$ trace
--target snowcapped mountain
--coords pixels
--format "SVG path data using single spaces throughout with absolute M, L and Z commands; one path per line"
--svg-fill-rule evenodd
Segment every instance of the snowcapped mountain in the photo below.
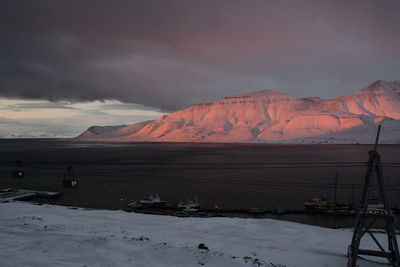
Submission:
M 107 126 L 103 127 L 95 126 L 90 128 L 76 138 L 76 140 L 95 141 L 170 142 L 234 142 L 257 143 L 373 143 L 377 123 L 383 124 L 381 140 L 384 143 L 400 143 L 400 81 L 377 81 L 367 87 L 353 94 L 326 100 L 317 97 L 295 98 L 283 93 L 267 90 L 242 94 L 224 98 L 218 102 L 194 105 L 184 110 L 165 115 L 154 121 L 147 121 L 125 126 Z

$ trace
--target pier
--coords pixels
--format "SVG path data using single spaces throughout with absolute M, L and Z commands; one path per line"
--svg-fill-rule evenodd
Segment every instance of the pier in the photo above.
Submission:
M 38 198 L 54 198 L 58 197 L 62 195 L 62 193 L 58 192 L 40 191 L 32 190 L 18 189 L 9 188 L 5 189 L 1 189 L 0 192 L 0 203 L 2 203 L 19 200 L 28 200 Z

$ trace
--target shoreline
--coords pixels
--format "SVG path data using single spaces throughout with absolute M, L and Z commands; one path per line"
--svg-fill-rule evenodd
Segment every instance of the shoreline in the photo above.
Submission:
M 228 218 L 251 219 L 261 220 L 266 219 L 270 219 L 288 222 L 298 223 L 311 226 L 316 226 L 331 229 L 352 229 L 354 226 L 356 214 L 356 210 L 346 211 L 325 211 L 303 210 L 270 210 L 264 211 L 258 214 L 251 213 L 245 210 L 221 210 L 199 209 L 198 212 L 184 212 L 180 209 L 172 207 L 132 209 L 128 207 L 121 209 L 106 209 L 76 206 L 48 201 L 33 201 L 25 200 L 23 201 L 16 201 L 18 202 L 27 203 L 40 206 L 43 205 L 51 205 L 65 207 L 72 209 L 94 210 L 113 211 L 119 211 L 131 213 L 150 215 L 168 216 L 182 218 Z M 400 231 L 400 213 L 395 212 L 393 213 L 396 218 L 396 229 Z

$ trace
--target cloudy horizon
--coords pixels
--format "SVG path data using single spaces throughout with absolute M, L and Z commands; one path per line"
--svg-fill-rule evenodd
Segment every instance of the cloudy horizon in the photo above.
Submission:
M 378 1 L 201 1 L 154 1 L 150 0 L 88 1 L 14 1 L 5 0 L 0 3 L 0 137 L 72 136 L 93 125 L 109 125 L 128 124 L 157 117 L 199 103 L 215 101 L 226 96 L 265 89 L 280 91 L 296 97 L 314 96 L 328 98 L 350 94 L 377 80 L 400 80 L 400 37 L 398 33 L 400 2 L 392 0 Z

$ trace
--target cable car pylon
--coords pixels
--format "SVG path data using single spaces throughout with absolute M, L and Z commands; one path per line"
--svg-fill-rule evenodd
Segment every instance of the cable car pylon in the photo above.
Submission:
M 78 185 L 78 181 L 73 171 L 73 167 L 68 165 L 64 171 L 63 186 L 65 188 L 75 189 L 77 186 Z
M 24 171 L 22 166 L 22 162 L 19 160 L 17 160 L 16 163 L 14 171 L 11 172 L 11 174 L 12 178 L 16 179 L 20 179 L 24 178 Z
M 357 213 L 354 231 L 351 244 L 348 248 L 348 267 L 355 267 L 357 262 L 357 258 L 359 255 L 363 255 L 386 258 L 392 266 L 400 267 L 400 260 L 398 246 L 395 233 L 395 220 L 390 207 L 384 180 L 380 157 L 377 148 L 380 133 L 381 125 L 379 125 L 375 142 L 374 150 L 369 151 L 369 157 L 366 175 L 359 208 Z M 387 236 L 387 249 L 380 243 L 371 230 L 379 222 L 384 222 L 384 230 Z M 360 249 L 360 242 L 365 234 L 369 235 L 380 250 Z M 378 203 L 369 203 L 374 178 L 376 178 L 378 183 L 379 193 L 380 198 Z

